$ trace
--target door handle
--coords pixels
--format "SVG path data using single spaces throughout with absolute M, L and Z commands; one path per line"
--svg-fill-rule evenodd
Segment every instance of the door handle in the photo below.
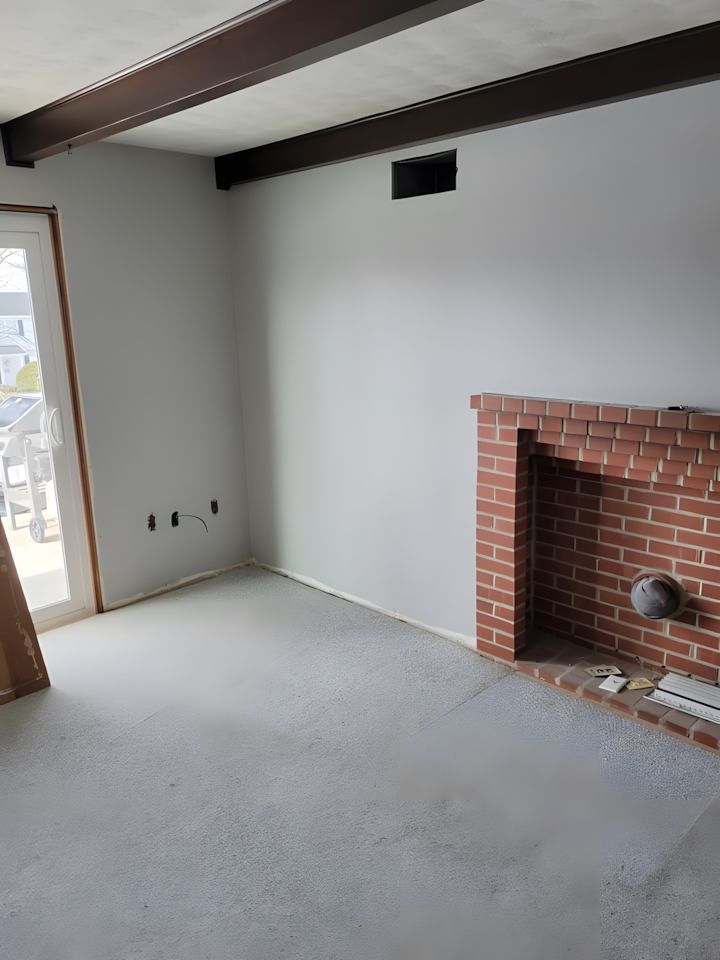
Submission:
M 64 442 L 60 417 L 60 413 L 58 408 L 53 408 L 50 413 L 48 420 L 48 432 L 53 443 L 57 446 L 62 446 Z M 58 433 L 57 426 L 60 425 L 60 429 Z

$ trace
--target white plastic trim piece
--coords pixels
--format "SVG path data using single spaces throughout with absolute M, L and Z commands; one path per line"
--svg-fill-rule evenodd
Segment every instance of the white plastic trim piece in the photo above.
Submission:
M 669 674 L 661 680 L 656 689 L 650 694 L 646 698 L 705 720 L 720 724 L 720 690 L 715 686 L 695 679 L 674 674 Z
M 720 710 L 696 702 L 681 696 L 669 693 L 666 691 L 656 690 L 644 698 L 659 703 L 662 705 L 714 723 L 720 724 Z
M 658 684 L 659 689 L 682 696 L 713 707 L 720 710 L 720 689 L 713 684 L 682 675 L 669 673 Z

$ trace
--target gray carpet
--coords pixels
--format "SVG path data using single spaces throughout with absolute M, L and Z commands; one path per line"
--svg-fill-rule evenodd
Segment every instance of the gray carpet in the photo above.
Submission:
M 0 902 L 2 955 L 17 960 L 547 960 L 597 960 L 716 960 L 720 953 L 717 883 L 720 878 L 720 762 L 704 752 L 527 680 L 434 636 L 257 569 L 249 569 L 57 631 L 41 638 L 54 688 L 0 709 L 2 864 Z

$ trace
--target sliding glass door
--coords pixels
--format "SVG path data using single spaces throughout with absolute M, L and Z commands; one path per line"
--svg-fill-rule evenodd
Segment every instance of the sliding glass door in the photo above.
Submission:
M 34 621 L 40 627 L 94 611 L 79 464 L 66 355 L 51 237 L 46 216 L 0 212 L 0 512 L 12 553 Z

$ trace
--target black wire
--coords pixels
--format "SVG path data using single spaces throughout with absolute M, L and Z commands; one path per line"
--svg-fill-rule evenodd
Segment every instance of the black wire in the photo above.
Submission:
M 205 520 L 198 516 L 194 515 L 180 514 L 177 519 L 184 518 L 189 518 L 198 519 L 205 526 L 205 530 L 209 533 L 209 529 L 207 524 Z

